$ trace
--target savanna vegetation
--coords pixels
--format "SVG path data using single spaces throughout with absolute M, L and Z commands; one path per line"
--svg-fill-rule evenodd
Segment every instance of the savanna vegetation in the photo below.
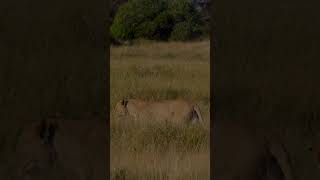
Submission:
M 204 11 L 199 11 L 193 1 L 187 0 L 176 0 L 172 1 L 166 0 L 129 0 L 131 1 L 125 2 L 118 7 L 112 18 L 112 24 L 110 28 L 110 34 L 113 39 L 116 40 L 124 41 L 136 39 L 143 39 L 167 41 L 167 40 L 182 41 L 197 39 L 209 34 L 208 23 Z
M 162 42 L 139 41 L 130 46 L 111 47 L 111 89 L 110 93 L 111 101 L 111 159 L 110 163 L 111 167 L 111 179 L 188 179 L 192 180 L 201 179 L 209 179 L 209 153 L 209 121 L 210 69 L 209 65 L 210 61 L 209 55 L 210 43 L 209 41 L 187 43 L 173 42 L 168 43 Z M 112 110 L 116 102 L 124 98 L 138 98 L 146 100 L 156 100 L 182 98 L 190 100 L 197 103 L 200 107 L 205 123 L 205 127 L 197 126 L 174 126 L 170 124 L 163 123 L 157 124 L 144 121 L 140 122 L 134 122 L 129 118 L 120 118 L 115 116 Z

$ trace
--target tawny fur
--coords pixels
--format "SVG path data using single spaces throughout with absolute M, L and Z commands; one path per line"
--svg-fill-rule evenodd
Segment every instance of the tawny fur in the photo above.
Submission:
M 293 180 L 291 165 L 289 161 L 288 155 L 281 143 L 275 139 L 269 140 L 264 137 L 258 137 L 248 129 L 236 123 L 224 121 L 222 122 L 214 122 L 214 128 L 212 134 L 213 136 L 212 141 L 213 155 L 212 153 L 213 160 L 212 164 L 214 170 L 212 175 L 213 179 L 226 180 L 236 179 L 243 180 Z
M 136 120 L 142 120 L 156 121 L 160 122 L 167 121 L 175 123 L 199 123 L 197 122 L 204 123 L 198 106 L 191 102 L 184 100 L 180 99 L 174 100 L 164 100 L 155 102 L 153 101 L 145 101 L 137 99 L 123 99 L 116 104 L 115 109 L 116 114 L 121 115 L 128 115 L 132 117 Z

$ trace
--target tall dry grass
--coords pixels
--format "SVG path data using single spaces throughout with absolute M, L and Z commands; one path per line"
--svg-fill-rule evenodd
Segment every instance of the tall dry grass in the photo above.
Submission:
M 158 124 L 145 122 L 134 122 L 127 118 L 124 119 L 116 118 L 111 109 L 111 179 L 160 179 L 209 179 L 209 121 L 210 69 L 209 65 L 210 61 L 210 41 L 202 41 L 204 42 L 182 43 L 172 43 L 136 42 L 133 46 L 111 47 L 111 108 L 113 109 L 116 102 L 124 97 L 131 98 L 140 98 L 146 100 L 154 100 L 183 98 L 195 102 L 199 105 L 206 124 L 206 127 L 194 126 L 176 126 L 169 124 L 162 123 Z

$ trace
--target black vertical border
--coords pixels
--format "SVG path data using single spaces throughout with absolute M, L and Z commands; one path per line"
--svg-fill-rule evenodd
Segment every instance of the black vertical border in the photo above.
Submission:
M 107 1 L 107 6 L 106 29 L 106 34 L 105 38 L 106 38 L 105 44 L 106 58 L 107 63 L 106 64 L 106 72 L 105 76 L 106 80 L 106 90 L 107 88 L 106 95 L 106 113 L 107 119 L 106 123 L 107 139 L 107 162 L 106 160 L 107 166 L 107 170 L 106 176 L 107 174 L 107 179 L 110 179 L 110 144 L 111 140 L 110 135 L 110 35 L 109 37 L 110 33 L 109 33 L 111 22 L 110 18 L 111 12 L 111 1 L 113 0 L 104 0 Z
M 217 42 L 217 34 L 215 33 L 215 29 L 216 25 L 214 21 L 215 19 L 215 10 L 214 8 L 215 0 L 212 0 L 210 6 L 211 11 L 210 24 L 211 28 L 210 35 L 210 179 L 212 179 L 213 169 L 213 160 L 214 162 L 213 155 L 213 124 L 215 118 L 214 117 L 215 113 L 214 112 L 215 107 L 214 104 L 214 96 L 215 92 L 214 85 L 215 79 L 214 81 L 215 75 L 214 77 L 216 65 L 215 67 L 214 63 L 216 60 L 217 55 L 216 57 L 217 50 L 216 52 Z

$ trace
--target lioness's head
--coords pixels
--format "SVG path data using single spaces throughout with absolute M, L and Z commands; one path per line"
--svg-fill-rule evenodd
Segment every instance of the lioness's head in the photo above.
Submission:
M 38 121 L 24 127 L 18 139 L 16 146 L 16 152 L 15 150 L 16 155 L 17 167 L 17 171 L 16 175 L 23 177 L 34 177 L 40 175 L 39 172 L 52 168 L 53 163 L 54 161 L 55 153 L 53 145 L 53 140 L 54 140 L 56 125 L 46 120 L 41 120 L 43 121 Z
M 119 116 L 123 116 L 127 114 L 127 108 L 128 100 L 124 99 L 123 99 L 117 103 L 115 107 L 115 113 Z

